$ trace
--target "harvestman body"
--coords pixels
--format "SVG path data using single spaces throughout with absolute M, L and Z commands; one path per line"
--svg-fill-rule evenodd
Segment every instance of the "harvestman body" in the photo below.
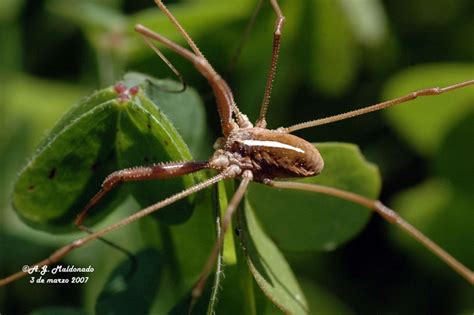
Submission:
M 290 133 L 297 130 L 333 122 L 353 117 L 409 101 L 421 96 L 436 95 L 474 84 L 474 79 L 442 88 L 431 88 L 417 91 L 401 97 L 357 110 L 284 128 L 273 130 L 266 129 L 265 115 L 268 107 L 279 54 L 281 33 L 284 23 L 284 17 L 276 0 L 269 0 L 277 16 L 273 42 L 273 52 L 264 96 L 259 117 L 254 126 L 238 109 L 229 86 L 212 67 L 180 24 L 160 0 L 154 0 L 160 9 L 164 12 L 182 35 L 193 51 L 183 47 L 141 25 L 135 27 L 149 45 L 170 67 L 179 76 L 176 70 L 151 41 L 157 41 L 194 64 L 196 68 L 208 81 L 215 95 L 220 117 L 223 136 L 216 141 L 214 154 L 208 161 L 172 162 L 149 166 L 135 167 L 114 172 L 102 183 L 102 188 L 89 202 L 76 219 L 76 226 L 90 234 L 59 249 L 46 259 L 35 264 L 40 266 L 56 263 L 74 249 L 147 215 L 172 203 L 227 178 L 242 178 L 239 186 L 231 200 L 221 224 L 221 233 L 215 244 L 198 282 L 193 291 L 193 301 L 201 295 L 206 281 L 213 267 L 233 214 L 244 195 L 250 181 L 255 181 L 278 188 L 303 190 L 326 194 L 359 204 L 376 212 L 389 222 L 397 225 L 445 262 L 470 283 L 474 285 L 474 273 L 469 269 L 380 202 L 346 191 L 334 188 L 310 184 L 276 180 L 282 178 L 306 177 L 318 175 L 323 169 L 324 165 L 322 157 L 312 144 Z M 122 182 L 170 178 L 195 172 L 204 169 L 212 169 L 218 171 L 217 175 L 144 209 L 117 223 L 96 232 L 89 231 L 82 223 L 90 208 L 96 204 L 106 193 Z M 26 272 L 19 272 L 0 280 L 0 287 L 25 276 Z M 137 91 L 124 91 L 132 95 Z

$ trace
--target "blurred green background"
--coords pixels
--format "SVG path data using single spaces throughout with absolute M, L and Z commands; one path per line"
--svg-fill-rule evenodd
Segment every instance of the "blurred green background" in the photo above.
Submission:
M 53 236 L 31 230 L 19 221 L 10 206 L 9 197 L 15 176 L 49 128 L 77 100 L 97 89 L 114 83 L 127 71 L 139 71 L 158 77 L 172 77 L 172 73 L 133 31 L 133 24 L 141 23 L 174 40 L 182 42 L 176 31 L 150 0 L 67 0 L 33 1 L 3 0 L 0 4 L 0 80 L 0 124 L 0 276 L 5 275 L 42 258 L 58 246 L 78 236 Z M 267 121 L 272 128 L 348 111 L 421 88 L 446 85 L 474 78 L 474 2 L 467 0 L 406 0 L 400 1 L 352 0 L 282 0 L 281 5 L 286 18 L 279 66 Z M 474 87 L 410 103 L 402 107 L 296 133 L 313 142 L 333 141 L 350 142 L 359 145 L 366 158 L 379 166 L 384 180 L 381 199 L 451 252 L 469 267 L 474 269 L 474 171 L 472 141 L 474 134 Z M 375 216 L 359 236 L 340 248 L 328 253 L 285 253 L 298 277 L 316 314 L 472 314 L 474 310 L 474 293 L 471 286 L 413 241 L 406 238 Z M 169 7 L 189 32 L 210 62 L 229 81 L 241 110 L 255 120 L 261 102 L 271 51 L 274 14 L 266 0 L 236 64 L 231 62 L 256 3 L 252 0 L 225 1 L 211 0 L 191 1 L 169 1 Z M 24 314 L 48 306 L 71 306 L 90 311 L 107 275 L 106 271 L 93 274 L 93 284 L 86 286 L 32 286 L 24 281 L 0 289 L 0 314 Z M 164 50 L 189 84 L 199 90 L 205 102 L 209 127 L 209 143 L 220 134 L 217 113 L 209 86 L 188 62 Z M 102 270 L 111 270 L 122 257 L 99 243 L 73 254 L 67 261 L 80 265 L 92 262 Z M 129 248 L 139 247 L 140 238 L 132 225 L 112 238 Z M 109 222 L 124 216 L 137 206 L 130 200 Z M 210 145 L 193 153 L 202 159 L 212 152 Z

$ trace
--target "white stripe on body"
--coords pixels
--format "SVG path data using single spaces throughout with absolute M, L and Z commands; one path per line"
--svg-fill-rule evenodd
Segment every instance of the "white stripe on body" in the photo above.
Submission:
M 241 143 L 248 146 L 259 146 L 264 147 L 279 148 L 286 149 L 294 151 L 301 153 L 306 153 L 302 149 L 283 143 L 275 141 L 271 141 L 253 140 L 242 140 Z

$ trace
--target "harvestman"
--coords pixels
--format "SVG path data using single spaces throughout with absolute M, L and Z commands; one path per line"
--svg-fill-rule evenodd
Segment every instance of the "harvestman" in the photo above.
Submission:
M 316 176 L 323 170 L 324 164 L 322 157 L 312 144 L 291 134 L 293 131 L 325 124 L 361 115 L 413 100 L 420 96 L 437 95 L 474 84 L 474 80 L 470 80 L 442 88 L 437 87 L 420 90 L 401 97 L 349 112 L 273 130 L 266 129 L 265 118 L 269 103 L 278 60 L 282 30 L 285 20 L 277 0 L 269 0 L 277 17 L 273 38 L 273 46 L 272 57 L 259 117 L 254 125 L 238 109 L 229 86 L 210 64 L 185 30 L 160 0 L 154 0 L 160 9 L 165 13 L 184 38 L 192 51 L 185 48 L 141 25 L 136 25 L 135 30 L 140 33 L 152 49 L 176 72 L 152 41 L 157 41 L 191 62 L 200 73 L 208 80 L 216 99 L 223 136 L 216 141 L 216 150 L 208 161 L 171 162 L 148 166 L 141 166 L 117 171 L 108 176 L 103 183 L 101 189 L 88 203 L 78 216 L 75 222 L 78 227 L 90 234 L 67 245 L 54 252 L 51 256 L 37 263 L 38 266 L 49 265 L 57 262 L 74 249 L 81 247 L 87 243 L 179 200 L 225 179 L 240 177 L 241 181 L 229 204 L 221 223 L 221 233 L 216 241 L 192 294 L 194 300 L 200 296 L 209 275 L 213 267 L 232 217 L 244 195 L 250 181 L 254 181 L 281 189 L 302 190 L 330 195 L 361 205 L 374 211 L 390 223 L 395 224 L 441 259 L 470 283 L 474 285 L 474 272 L 457 260 L 379 201 L 335 188 L 297 182 L 281 181 L 277 179 Z M 90 232 L 82 223 L 89 210 L 108 192 L 122 182 L 170 178 L 184 175 L 206 169 L 216 170 L 218 174 L 213 177 L 186 189 L 97 232 Z M 22 271 L 0 280 L 1 287 L 28 274 Z M 136 93 L 135 89 L 128 92 L 132 95 Z

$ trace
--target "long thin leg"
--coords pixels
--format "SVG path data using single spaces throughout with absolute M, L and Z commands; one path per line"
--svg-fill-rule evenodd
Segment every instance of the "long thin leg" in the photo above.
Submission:
M 278 188 L 311 191 L 328 195 L 343 199 L 351 202 L 359 204 L 376 212 L 389 222 L 398 226 L 406 233 L 419 242 L 453 269 L 470 283 L 474 285 L 474 272 L 468 268 L 440 247 L 430 239 L 403 219 L 397 213 L 381 203 L 380 201 L 367 198 L 357 194 L 335 188 L 312 184 L 266 180 L 265 184 Z
M 201 296 L 208 278 L 212 269 L 216 262 L 216 259 L 219 254 L 219 250 L 223 244 L 225 235 L 230 225 L 233 216 L 240 202 L 245 194 L 248 185 L 253 178 L 253 174 L 248 170 L 243 173 L 242 178 L 243 178 L 237 190 L 230 201 L 226 210 L 225 215 L 221 223 L 221 231 L 219 237 L 216 241 L 207 261 L 202 271 L 199 279 L 192 292 L 192 299 L 190 309 L 191 310 L 198 298 Z
M 200 170 L 207 167 L 207 162 L 171 162 L 147 166 L 142 166 L 120 170 L 109 175 L 104 181 L 100 190 L 90 200 L 76 218 L 75 222 L 74 222 L 78 229 L 91 235 L 95 233 L 92 230 L 83 224 L 83 222 L 90 209 L 100 201 L 105 195 L 122 182 L 133 181 L 138 181 L 170 178 L 189 174 Z M 118 250 L 128 256 L 132 263 L 132 271 L 136 265 L 135 259 L 130 252 L 118 245 L 102 237 L 96 237 L 101 241 L 110 246 Z
M 149 166 L 142 166 L 125 169 L 114 172 L 105 179 L 100 190 L 90 200 L 76 218 L 75 223 L 78 227 L 82 229 L 82 224 L 91 207 L 97 204 L 105 195 L 122 182 L 133 181 L 140 181 L 158 179 L 164 179 L 171 178 L 188 174 L 201 170 L 208 167 L 208 162 L 169 162 L 171 163 L 166 163 Z M 84 231 L 88 232 L 87 229 Z
M 263 99 L 260 111 L 259 117 L 256 122 L 256 127 L 266 128 L 266 123 L 265 117 L 269 105 L 273 84 L 276 72 L 280 48 L 281 35 L 283 26 L 285 21 L 285 18 L 282 13 L 281 9 L 278 4 L 277 0 L 271 0 L 271 4 L 277 16 L 277 17 L 273 39 L 273 45 L 271 63 L 268 75 Z
M 465 87 L 474 84 L 474 79 L 466 81 L 442 88 L 438 87 L 428 88 L 413 92 L 404 96 L 393 99 L 360 109 L 340 114 L 306 122 L 301 123 L 285 128 L 279 128 L 280 131 L 290 133 L 298 130 L 331 123 L 376 111 L 413 100 L 421 96 L 430 96 L 442 94 L 447 92 Z
M 187 85 L 182 75 L 181 74 L 174 66 L 165 56 L 160 50 L 160 49 L 153 44 L 148 37 L 144 36 L 145 35 L 140 34 L 149 47 L 159 56 L 178 78 L 182 84 L 182 88 L 179 90 L 164 90 L 167 92 L 176 93 L 180 93 L 186 90 Z
M 232 110 L 236 115 L 237 121 L 241 127 L 247 127 L 249 124 L 247 117 L 241 113 L 236 104 L 231 89 L 227 84 L 207 60 L 187 32 L 167 8 L 161 0 L 155 0 L 155 2 L 161 11 L 165 13 L 176 28 L 181 34 L 193 51 L 194 54 L 188 51 L 188 56 L 182 55 L 185 58 L 193 62 L 195 66 L 203 76 L 207 78 L 215 94 L 216 98 L 224 136 L 229 135 L 233 129 L 235 129 L 232 118 Z M 164 37 L 152 32 L 141 25 L 136 25 L 135 30 L 148 38 L 156 40 L 164 44 L 179 54 L 179 52 L 175 50 L 178 46 L 182 50 L 186 51 L 188 50 L 174 43 L 175 47 L 170 46 L 159 38 L 163 39 Z
M 227 84 L 222 78 L 212 67 L 205 58 L 196 55 L 187 49 L 177 44 L 165 37 L 152 31 L 141 24 L 137 24 L 134 29 L 146 38 L 157 41 L 161 43 L 179 55 L 193 63 L 196 68 L 208 81 L 213 90 L 216 100 L 221 121 L 222 131 L 224 136 L 228 136 L 236 127 L 235 123 L 232 118 L 232 110 L 239 112 L 235 103 L 234 98 L 229 86 Z
M 47 258 L 33 265 L 40 267 L 53 264 L 57 262 L 75 249 L 79 248 L 92 241 L 114 230 L 116 230 L 156 211 L 179 200 L 214 184 L 222 180 L 234 176 L 229 172 L 223 171 L 223 172 L 203 182 L 197 184 L 159 202 L 155 204 L 143 209 L 136 213 L 114 224 L 88 235 L 73 242 L 57 250 Z M 23 270 L 9 276 L 0 280 L 0 287 L 17 280 L 27 275 L 27 271 Z
M 128 272 L 127 271 L 126 279 L 133 275 L 137 267 L 137 261 L 134 255 L 129 251 L 123 247 L 103 237 L 98 236 L 97 239 L 98 240 L 111 247 L 127 256 L 130 262 L 130 268 Z M 95 232 L 84 225 L 77 226 L 80 230 L 89 234 L 93 234 Z
M 161 0 L 155 0 L 156 5 L 160 8 L 160 10 L 166 14 L 169 19 L 180 33 L 196 55 L 204 59 L 205 59 L 205 57 L 189 35 L 186 31 L 173 15 L 171 13 L 164 4 Z
M 217 81 L 221 81 L 220 84 L 227 90 L 231 100 L 231 104 L 230 105 L 235 113 L 240 126 L 243 127 L 248 127 L 248 122 L 246 117 L 244 118 L 242 114 L 238 108 L 233 98 L 230 88 L 224 80 L 219 76 L 194 42 L 191 37 L 182 26 L 179 22 L 172 14 L 167 8 L 161 0 L 155 0 L 155 2 L 162 12 L 164 12 L 180 33 L 196 55 L 204 62 L 214 76 Z
M 90 209 L 100 201 L 103 197 L 120 183 L 128 181 L 136 181 L 171 178 L 192 173 L 207 167 L 207 162 L 172 162 L 170 163 L 164 163 L 151 166 L 143 166 L 125 169 L 114 172 L 105 179 L 99 192 L 94 195 L 77 217 L 74 223 L 80 230 L 91 235 L 95 233 L 92 230 L 83 224 L 83 222 Z M 101 241 L 110 246 L 127 255 L 132 263 L 132 271 L 135 269 L 136 261 L 133 255 L 124 248 L 102 237 L 96 237 Z

